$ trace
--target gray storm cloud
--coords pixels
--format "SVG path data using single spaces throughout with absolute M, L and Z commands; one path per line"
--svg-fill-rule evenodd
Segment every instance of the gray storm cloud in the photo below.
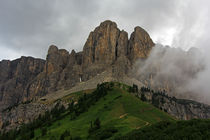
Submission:
M 84 44 L 90 31 L 91 31 L 103 21 L 109 19 L 114 21 L 118 24 L 119 28 L 126 30 L 130 34 L 135 26 L 141 26 L 147 30 L 155 42 L 166 44 L 176 47 L 182 47 L 185 49 L 192 47 L 199 47 L 200 41 L 203 37 L 208 35 L 208 31 L 206 29 L 210 22 L 209 17 L 209 1 L 203 0 L 198 1 L 194 0 L 139 0 L 133 0 L 129 1 L 125 0 L 100 0 L 102 1 L 92 0 L 87 1 L 83 0 L 63 0 L 62 2 L 57 0 L 20 0 L 16 1 L 10 0 L 0 0 L 0 59 L 13 59 L 21 56 L 22 55 L 32 55 L 30 56 L 45 58 L 47 51 L 49 45 L 54 44 L 60 47 L 69 50 L 74 49 L 78 51 L 82 50 Z

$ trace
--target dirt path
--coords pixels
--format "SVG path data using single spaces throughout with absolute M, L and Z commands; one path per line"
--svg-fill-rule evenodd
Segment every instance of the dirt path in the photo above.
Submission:
M 140 129 L 142 127 L 149 125 L 150 123 L 146 121 L 144 121 L 145 123 L 146 124 L 142 126 L 136 127 L 136 129 Z
M 127 117 L 127 113 L 125 114 L 124 114 L 119 117 L 120 119 L 125 117 L 126 115 Z

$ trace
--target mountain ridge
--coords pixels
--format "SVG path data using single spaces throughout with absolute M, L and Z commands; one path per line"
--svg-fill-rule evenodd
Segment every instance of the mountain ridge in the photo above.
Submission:
M 117 24 L 109 20 L 103 22 L 90 33 L 84 46 L 82 51 L 76 53 L 73 49 L 70 54 L 67 50 L 63 49 L 58 49 L 58 47 L 54 45 L 50 45 L 46 59 L 47 60 L 36 59 L 31 57 L 27 57 L 32 61 L 28 62 L 33 65 L 33 61 L 38 60 L 43 64 L 39 67 L 34 65 L 35 71 L 39 71 L 38 74 L 29 81 L 26 86 L 24 83 L 24 79 L 19 81 L 19 85 L 15 84 L 10 86 L 10 90 L 5 87 L 5 82 L 11 81 L 12 78 L 16 81 L 22 78 L 16 77 L 12 77 L 7 76 L 4 81 L 0 81 L 0 103 L 4 101 L 3 105 L 7 107 L 20 102 L 33 99 L 34 97 L 46 95 L 47 93 L 54 92 L 61 89 L 73 88 L 76 84 L 82 81 L 86 81 L 103 72 L 107 70 L 107 68 L 112 68 L 112 72 L 114 77 L 120 77 L 127 73 L 136 59 L 140 58 L 144 58 L 148 57 L 150 51 L 154 45 L 154 44 L 148 33 L 143 29 L 139 27 L 135 27 L 134 31 L 131 35 L 130 39 L 128 39 L 128 33 L 122 30 L 118 29 Z M 0 77 L 2 77 L 11 72 L 5 68 L 5 62 L 11 62 L 9 61 L 1 61 L 0 64 L 1 69 L 0 72 Z M 14 60 L 18 65 L 17 70 L 18 72 L 21 68 L 23 58 L 21 57 L 22 58 Z M 1 106 L 0 111 L 6 107 Z M 16 96 L 18 92 L 21 96 L 17 97 Z M 27 77 L 31 77 L 28 74 Z M 14 93 L 15 89 L 17 93 Z M 10 100 L 14 100 L 11 103 Z M 23 72 L 23 77 L 25 76 Z
M 11 125 L 12 128 L 24 123 L 28 122 L 47 110 L 51 109 L 52 105 L 46 105 L 51 100 L 58 100 L 67 94 L 83 90 L 87 90 L 96 88 L 98 84 L 106 82 L 120 82 L 130 86 L 137 85 L 139 88 L 146 87 L 160 91 L 165 91 L 170 97 L 164 98 L 167 96 L 153 96 L 151 91 L 146 96 L 148 101 L 152 103 L 151 99 L 155 98 L 158 103 L 157 107 L 164 110 L 180 119 L 203 118 L 209 118 L 209 106 L 201 103 L 197 106 L 193 104 L 183 104 L 170 99 L 174 96 L 177 97 L 174 87 L 179 86 L 182 81 L 166 78 L 164 79 L 158 79 L 163 82 L 156 83 L 157 87 L 153 86 L 154 82 L 153 78 L 158 72 L 161 65 L 157 64 L 153 65 L 153 60 L 151 66 L 147 67 L 145 73 L 139 73 L 143 66 L 140 62 L 145 62 L 150 58 L 153 51 L 159 49 L 159 54 L 155 58 L 155 62 L 160 59 L 167 50 L 173 51 L 173 49 L 167 48 L 159 48 L 152 40 L 147 32 L 139 26 L 135 27 L 134 30 L 129 39 L 126 31 L 118 29 L 117 24 L 114 22 L 108 20 L 103 22 L 90 33 L 84 46 L 82 52 L 76 52 L 72 49 L 71 53 L 64 49 L 60 49 L 54 45 L 50 46 L 45 60 L 28 57 L 24 57 L 11 61 L 6 60 L 0 61 L 0 126 L 2 126 L 8 121 Z M 184 58 L 192 58 L 196 50 L 195 50 L 188 53 L 178 50 Z M 190 69 L 186 71 L 190 78 L 196 75 L 195 71 L 200 71 L 201 68 Z M 193 95 L 189 94 L 190 96 L 186 98 L 190 100 Z M 140 93 L 136 95 L 140 97 L 144 95 Z M 187 95 L 181 94 L 181 98 Z M 165 103 L 160 102 L 164 99 Z M 200 117 L 197 113 L 201 113 Z M 193 66 L 193 63 L 188 66 Z

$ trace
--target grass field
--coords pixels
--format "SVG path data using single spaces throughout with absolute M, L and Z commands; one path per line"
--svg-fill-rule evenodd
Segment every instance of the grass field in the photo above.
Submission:
M 105 128 L 107 127 L 114 126 L 118 131 L 111 139 L 117 136 L 123 135 L 136 129 L 141 129 L 141 128 L 158 122 L 164 120 L 169 120 L 173 121 L 174 119 L 166 113 L 145 102 L 143 102 L 132 94 L 127 92 L 128 91 L 118 86 L 114 86 L 113 90 L 109 91 L 107 95 L 102 98 L 89 108 L 88 111 L 81 114 L 75 120 L 71 120 L 69 115 L 63 115 L 64 117 L 62 119 L 52 122 L 52 124 L 48 126 L 45 126 L 47 130 L 47 134 L 45 136 L 41 136 L 41 128 L 35 130 L 35 139 L 60 139 L 60 135 L 66 130 L 69 130 L 72 137 L 80 136 L 82 139 L 86 139 L 88 135 L 88 130 L 90 126 L 90 122 L 96 120 L 94 119 L 99 118 L 101 122 L 101 127 Z M 71 99 L 69 98 L 73 95 L 64 97 L 65 100 Z M 77 94 L 82 94 L 82 92 L 78 92 Z

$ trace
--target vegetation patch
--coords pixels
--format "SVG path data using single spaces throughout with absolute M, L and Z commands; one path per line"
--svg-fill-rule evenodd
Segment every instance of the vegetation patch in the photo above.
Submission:
M 210 126 L 210 120 L 206 120 L 192 119 L 194 120 L 184 121 L 178 121 L 174 122 L 170 121 L 162 121 L 157 123 L 150 126 L 148 126 L 138 130 L 135 130 L 123 136 L 116 138 L 118 140 L 205 140 L 210 139 L 210 130 L 209 132 Z
M 31 139 L 57 139 L 55 140 L 64 139 L 114 139 L 125 134 L 129 133 L 134 130 L 146 127 L 147 125 L 151 125 L 163 120 L 174 121 L 174 119 L 166 113 L 160 110 L 148 103 L 142 101 L 134 96 L 129 91 L 129 87 L 119 83 L 105 83 L 98 85 L 96 90 L 92 91 L 92 93 L 80 92 L 67 96 L 61 99 L 69 102 L 69 106 L 66 110 L 61 104 L 57 104 L 51 112 L 46 112 L 45 115 L 41 116 L 36 120 L 29 124 L 23 126 L 18 130 L 13 130 L 7 133 L 1 135 L 0 139 L 16 139 L 20 140 Z M 71 96 L 75 98 L 77 100 L 72 100 Z

